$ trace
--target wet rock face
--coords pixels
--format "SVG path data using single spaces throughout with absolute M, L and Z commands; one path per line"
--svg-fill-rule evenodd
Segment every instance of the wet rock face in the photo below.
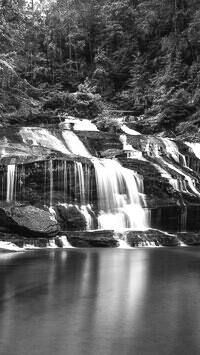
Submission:
M 29 237 L 33 236 L 37 237 L 52 237 L 56 235 L 60 231 L 60 227 L 54 216 L 47 211 L 42 210 L 36 207 L 28 205 L 30 206 L 20 206 L 12 207 L 0 208 L 0 222 L 1 226 L 7 227 L 11 230 L 19 234 Z
M 88 232 L 89 231 L 81 232 L 64 232 L 65 236 L 66 235 L 69 242 L 73 247 L 115 247 L 119 246 L 119 245 L 118 241 L 114 238 L 114 231 L 110 230 L 94 230 L 96 231 L 92 231 Z
M 160 229 L 168 231 L 180 231 L 181 229 L 181 218 L 184 211 L 181 210 L 180 206 L 173 205 L 169 206 L 164 206 L 157 208 L 152 209 L 151 214 L 151 227 L 153 228 Z
M 100 157 L 109 156 L 109 150 L 111 150 L 114 152 L 110 152 L 110 156 L 114 156 L 115 152 L 116 154 L 120 152 L 122 148 L 122 144 L 119 139 L 117 135 L 99 131 L 95 132 L 91 132 L 87 131 L 88 132 L 84 132 L 78 131 L 80 132 L 76 132 L 77 135 L 91 153 L 92 154 Z
M 55 209 L 57 214 L 57 218 L 60 224 L 62 229 L 65 229 L 73 231 L 76 230 L 85 230 L 86 228 L 86 221 L 84 217 L 81 213 L 77 208 L 76 206 L 71 206 L 57 205 Z
M 19 164 L 15 166 L 15 172 L 13 200 L 13 204 L 17 201 L 23 204 L 28 204 L 35 205 L 38 207 L 45 205 L 50 206 L 51 204 L 55 205 L 58 203 L 69 203 L 76 204 L 81 202 L 81 194 L 79 178 L 77 171 L 77 164 L 81 164 L 83 175 L 90 188 L 85 197 L 87 203 L 93 203 L 97 199 L 96 194 L 96 189 L 94 168 L 90 161 L 89 161 L 84 158 L 77 157 L 73 160 L 68 158 L 66 159 L 58 159 L 44 160 L 26 164 Z M 7 201 L 7 166 L 0 166 L 0 201 Z
M 157 246 L 161 245 L 162 246 L 178 246 L 180 243 L 177 236 L 172 234 L 164 233 L 164 232 L 152 229 L 150 229 L 146 231 L 129 231 L 125 233 L 125 238 L 128 244 L 133 247 L 144 246 L 154 245 Z
M 41 144 L 42 140 L 23 139 L 20 128 L 15 127 L 5 128 L 0 129 L 0 199 L 2 203 L 13 203 L 13 209 L 3 209 L 0 215 L 3 225 L 11 225 L 13 229 L 17 228 L 20 232 L 37 233 L 46 233 L 45 235 L 54 235 L 52 225 L 48 231 L 48 218 L 44 218 L 40 226 L 40 214 L 36 215 L 30 212 L 30 220 L 28 221 L 29 212 L 26 217 L 21 207 L 17 210 L 16 203 L 38 207 L 42 209 L 46 206 L 55 206 L 64 203 L 76 205 L 91 205 L 97 216 L 98 211 L 97 190 L 94 168 L 90 158 L 72 154 L 68 155 L 57 149 L 50 148 L 47 139 L 44 146 Z M 76 134 L 91 154 L 102 158 L 118 156 L 120 162 L 124 167 L 134 171 L 143 176 L 145 200 L 142 205 L 151 211 L 151 227 L 169 231 L 193 231 L 200 230 L 200 196 L 198 192 L 200 185 L 199 175 L 200 171 L 200 161 L 189 147 L 182 142 L 171 141 L 171 154 L 169 148 L 169 144 L 160 137 L 141 135 L 137 136 L 127 135 L 127 143 L 141 153 L 141 158 L 129 158 L 123 149 L 123 145 L 118 135 L 104 132 L 76 131 Z M 67 209 L 61 206 L 56 208 L 57 218 L 62 230 L 81 231 L 86 229 L 86 221 L 84 215 L 74 206 Z M 15 180 L 13 188 L 13 199 L 7 199 L 7 164 L 15 166 Z M 81 196 L 78 165 L 82 163 L 82 174 L 85 180 L 86 192 L 84 202 Z M 49 127 L 48 132 L 57 140 L 64 144 L 61 130 L 54 127 Z M 141 235 L 135 236 L 133 242 L 136 246 L 146 242 Z M 192 178 L 193 189 L 184 177 L 185 173 Z M 186 162 L 186 169 L 180 155 L 184 155 Z M 176 158 L 177 151 L 179 151 L 179 163 Z M 97 220 L 91 229 L 97 228 Z M 163 175 L 163 167 L 168 176 Z M 187 189 L 183 190 L 183 182 Z M 31 225 L 33 219 L 35 226 Z M 177 149 L 173 148 L 176 143 Z M 37 128 L 32 130 L 36 132 Z
M 180 232 L 179 234 L 178 232 L 178 237 L 180 241 L 186 245 L 191 246 L 195 246 L 200 245 L 200 233 L 198 232 L 194 233 L 196 232 Z
M 23 248 L 27 246 L 28 245 L 32 247 L 33 248 L 46 248 L 48 245 L 50 239 L 45 237 L 31 236 L 33 237 L 24 237 L 24 236 L 8 232 L 6 233 L 0 233 L 0 242 L 9 242 L 15 245 L 20 248 Z

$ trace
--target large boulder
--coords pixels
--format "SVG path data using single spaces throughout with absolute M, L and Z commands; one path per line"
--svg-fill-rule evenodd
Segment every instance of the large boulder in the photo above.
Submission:
M 114 236 L 114 231 L 112 230 L 96 230 L 92 231 L 72 232 L 67 231 L 62 233 L 67 236 L 67 239 L 72 246 L 75 247 L 118 247 L 119 243 L 118 242 Z
M 57 214 L 57 218 L 59 221 L 63 229 L 70 230 L 85 230 L 87 225 L 86 220 L 84 216 L 81 212 L 77 206 L 62 204 L 58 204 L 55 209 Z
M 29 237 L 33 236 L 37 237 L 52 237 L 56 235 L 60 231 L 60 227 L 58 223 L 55 218 L 55 216 L 48 212 L 31 205 L 25 206 L 20 206 L 0 208 L 0 225 L 5 227 L 9 227 L 10 230 L 14 231 L 19 234 Z

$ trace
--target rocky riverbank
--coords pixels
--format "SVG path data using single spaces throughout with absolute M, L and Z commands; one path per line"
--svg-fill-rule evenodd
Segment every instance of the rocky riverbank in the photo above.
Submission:
M 186 233 L 188 232 L 174 233 L 174 234 L 152 229 L 144 231 L 136 231 L 130 230 L 123 233 L 110 230 L 80 231 L 60 231 L 59 234 L 54 237 L 49 238 L 39 237 L 26 237 L 12 233 L 8 230 L 1 228 L 0 235 L 0 253 L 5 252 L 14 252 L 25 251 L 44 248 L 58 248 L 58 249 L 75 247 L 73 248 L 127 248 L 150 247 L 170 247 L 193 246 L 200 246 L 200 232 Z

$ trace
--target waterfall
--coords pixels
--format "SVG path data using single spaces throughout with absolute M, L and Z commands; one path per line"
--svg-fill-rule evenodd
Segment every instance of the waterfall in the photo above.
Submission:
M 168 138 L 156 137 L 150 138 L 152 139 L 148 138 L 146 145 L 145 152 L 150 156 L 158 157 L 158 158 L 163 155 L 163 153 L 184 167 L 188 167 L 187 166 L 186 160 L 184 155 L 180 153 L 179 149 L 176 143 L 172 140 Z
M 186 145 L 191 148 L 193 152 L 198 159 L 200 159 L 200 143 L 193 143 L 185 142 Z
M 91 206 L 89 205 L 86 206 L 82 205 L 80 209 L 80 211 L 85 218 L 86 222 L 86 229 L 88 230 L 92 230 L 94 229 L 94 225 L 92 217 L 92 213 L 93 213 L 91 209 Z M 90 210 L 90 214 L 89 212 Z
M 80 192 L 80 201 L 81 205 L 85 205 L 85 181 L 84 176 L 82 163 L 80 162 L 75 162 L 75 179 L 79 178 L 78 179 L 78 184 Z
M 140 201 L 137 183 L 139 184 L 137 174 L 130 170 L 123 168 L 117 161 L 111 160 L 104 160 L 92 159 L 93 164 L 94 164 L 96 181 L 98 198 L 98 207 L 99 211 L 98 220 L 98 229 L 110 229 L 121 230 L 126 228 L 145 229 L 147 228 L 147 217 L 145 211 L 142 207 Z
M 47 243 L 46 247 L 49 248 L 54 248 L 52 249 L 57 248 L 58 248 L 58 247 L 55 242 L 55 239 L 50 239 Z
M 192 179 L 189 175 L 185 173 L 181 170 L 173 165 L 167 162 L 163 159 L 162 160 L 162 165 L 163 163 L 167 166 L 173 171 L 173 170 L 178 173 L 178 175 L 182 176 L 185 179 L 190 190 L 189 192 L 185 183 L 182 183 L 182 187 L 181 184 L 179 189 L 181 192 L 185 192 L 192 193 L 198 197 L 200 197 L 200 193 L 197 189 L 195 185 L 195 179 Z
M 63 204 L 67 208 L 71 203 L 75 206 L 85 218 L 88 230 L 91 230 L 98 226 L 99 229 L 110 229 L 121 230 L 127 228 L 138 229 L 143 230 L 148 228 L 148 213 L 143 196 L 143 178 L 133 171 L 122 167 L 117 161 L 108 159 L 100 159 L 92 157 L 80 139 L 71 131 L 66 130 L 62 131 L 50 131 L 43 128 L 30 127 L 20 128 L 19 134 L 25 145 L 41 147 L 41 149 L 46 149 L 59 152 L 65 155 L 76 155 L 84 157 L 84 163 L 80 161 L 66 161 L 66 159 L 50 159 L 47 161 L 38 161 L 35 165 L 19 164 L 17 170 L 15 170 L 15 165 L 8 165 L 7 174 L 7 189 L 6 202 L 12 201 L 15 195 L 17 200 L 24 199 L 26 195 L 26 189 L 34 190 L 34 188 L 40 191 L 43 177 L 44 192 L 43 203 L 51 208 L 56 204 Z M 37 175 L 36 182 L 33 182 L 34 170 Z M 16 188 L 16 194 L 13 192 Z
M 59 238 L 63 245 L 62 247 L 65 248 L 73 248 L 73 247 L 69 242 L 66 236 L 64 235 L 60 236 Z
M 41 129 L 27 128 L 23 128 L 20 130 L 20 134 L 22 138 L 24 143 L 31 145 L 39 146 L 49 148 L 47 149 L 55 150 L 61 152 L 65 154 L 71 154 L 70 152 L 61 140 L 53 134 L 46 129 Z
M 71 131 L 68 131 L 66 130 L 62 132 L 62 136 L 68 148 L 73 154 L 85 157 L 91 157 L 91 155 L 85 147 L 84 145 L 76 135 Z
M 185 157 L 180 153 L 178 148 L 175 142 L 167 138 L 160 138 L 160 139 L 163 143 L 165 146 L 166 151 L 168 155 L 170 155 L 173 159 L 179 163 L 182 163 L 183 166 L 186 166 Z M 180 157 L 182 158 L 182 162 L 180 162 Z
M 7 188 L 6 201 L 9 202 L 13 200 L 14 191 L 15 177 L 15 164 L 10 164 L 12 165 L 8 165 L 7 170 Z
M 49 166 L 50 182 L 50 207 L 52 206 L 53 202 L 53 164 L 51 159 L 49 162 Z
M 29 145 L 38 146 L 44 147 L 56 151 L 58 151 L 64 154 L 69 155 L 73 154 L 85 157 L 91 157 L 91 155 L 85 147 L 81 141 L 76 135 L 76 134 L 71 131 L 65 130 L 62 132 L 62 136 L 60 136 L 55 132 L 51 132 L 46 129 L 42 128 L 35 128 L 25 127 L 20 130 L 20 134 L 23 140 L 23 142 Z

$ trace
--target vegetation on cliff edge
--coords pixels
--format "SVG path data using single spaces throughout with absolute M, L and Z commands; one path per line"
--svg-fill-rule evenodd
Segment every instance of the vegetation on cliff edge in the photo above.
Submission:
M 8 124 L 23 123 L 26 118 L 46 112 L 57 115 L 63 113 L 84 117 L 95 118 L 109 104 L 117 110 L 127 111 L 138 122 L 137 127 L 148 134 L 168 129 L 177 135 L 199 138 L 200 112 L 200 2 L 196 0 L 83 0 L 31 0 L 2 0 L 0 6 L 0 123 L 4 125 Z

